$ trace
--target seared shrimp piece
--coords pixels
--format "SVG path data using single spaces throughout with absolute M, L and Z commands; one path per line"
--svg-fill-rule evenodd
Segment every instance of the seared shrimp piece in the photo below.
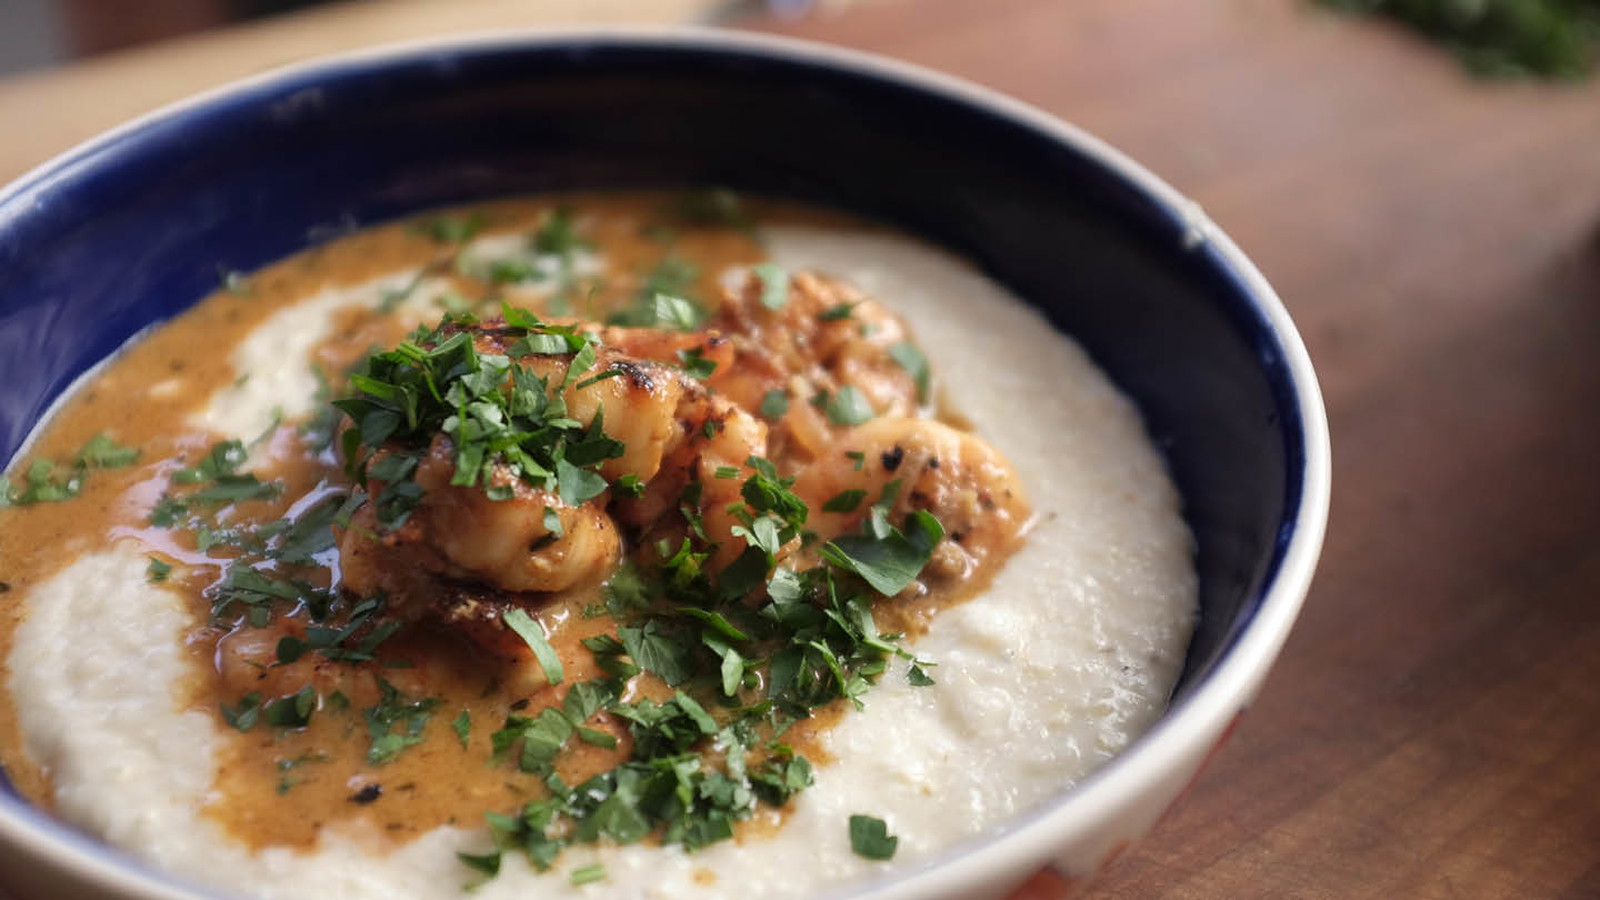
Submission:
M 903 320 L 844 282 L 815 273 L 801 272 L 790 277 L 786 302 L 775 311 L 761 302 L 764 285 L 753 273 L 740 289 L 728 292 L 709 327 L 727 335 L 734 345 L 737 364 L 714 373 L 707 383 L 746 409 L 758 410 L 769 391 L 782 391 L 789 400 L 785 413 L 775 420 L 774 444 L 810 459 L 825 451 L 840 429 L 811 400 L 850 388 L 858 391 L 877 415 L 895 417 L 914 415 L 923 405 L 915 375 L 894 358 L 893 349 L 910 338 Z
M 450 580 L 476 582 L 509 592 L 556 592 L 603 578 L 620 556 L 620 539 L 601 502 L 591 501 L 575 507 L 566 505 L 557 494 L 527 484 L 498 468 L 491 477 L 496 485 L 510 488 L 511 497 L 493 501 L 482 487 L 450 484 L 455 471 L 454 449 L 447 437 L 439 436 L 417 468 L 413 479 L 422 490 L 420 501 L 402 528 L 383 534 L 370 503 L 357 512 L 341 540 L 344 586 L 358 593 L 396 592 L 398 585 L 384 574 L 382 564 L 347 558 L 372 551 L 361 544 L 377 543 L 400 552 L 391 562 L 402 568 L 417 567 Z M 375 497 L 385 486 L 374 482 L 369 489 Z
M 566 383 L 562 395 L 570 417 L 588 427 L 597 416 L 602 417 L 605 434 L 623 443 L 623 456 L 602 463 L 597 471 L 612 482 L 628 474 L 645 481 L 653 477 L 670 442 L 676 438 L 675 415 L 686 386 L 684 374 L 671 367 L 602 343 L 596 349 L 595 361 L 585 370 L 568 378 L 574 356 L 563 354 L 537 355 L 519 358 L 515 363 L 546 380 L 553 390 Z M 474 342 L 480 352 L 504 355 L 521 334 L 488 327 L 475 332 Z
M 387 592 L 398 615 L 412 619 L 426 616 L 465 625 L 485 618 L 463 599 L 468 588 L 514 595 L 556 593 L 600 581 L 613 570 L 621 554 L 621 539 L 607 507 L 615 499 L 610 491 L 574 507 L 565 503 L 557 493 L 518 479 L 502 466 L 490 466 L 490 485 L 506 496 L 493 500 L 482 484 L 456 485 L 455 447 L 445 434 L 435 438 L 412 476 L 421 497 L 402 527 L 388 532 L 378 527 L 371 503 L 358 510 L 340 542 L 345 587 L 358 593 Z M 632 530 L 653 538 L 693 534 L 702 547 L 714 547 L 713 568 L 732 562 L 745 546 L 731 531 L 739 522 L 726 507 L 739 501 L 748 458 L 766 454 L 766 427 L 676 368 L 601 346 L 584 372 L 569 372 L 574 356 L 562 354 L 527 356 L 515 360 L 562 394 L 569 417 L 587 426 L 599 420 L 604 433 L 623 444 L 621 456 L 600 463 L 597 471 L 612 483 L 629 475 L 645 486 L 642 497 L 619 499 L 615 511 Z M 520 332 L 490 327 L 474 330 L 473 341 L 481 353 L 504 355 Z M 619 341 L 656 341 L 658 352 L 669 345 L 665 338 L 613 329 Z M 497 635 L 472 633 L 475 643 L 492 644 Z M 385 485 L 374 482 L 368 492 L 379 497 Z M 441 581 L 458 587 L 440 592 Z M 739 477 L 717 478 L 732 469 Z
M 743 506 L 742 485 L 752 473 L 746 460 L 766 456 L 767 426 L 723 398 L 702 390 L 685 396 L 678 413 L 679 438 L 671 444 L 657 475 L 646 485 L 643 495 L 637 499 L 619 498 L 613 508 L 619 520 L 638 529 L 648 542 L 661 538 L 677 539 L 689 533 L 715 549 L 709 566 L 720 570 L 739 556 L 746 544 L 731 531 L 740 522 L 728 508 Z M 689 509 L 690 517 L 680 515 L 682 509 Z
M 510 592 L 556 592 L 601 578 L 613 567 L 621 551 L 615 527 L 599 502 L 593 500 L 575 507 L 566 505 L 556 493 L 531 486 L 497 468 L 492 478 L 495 485 L 511 489 L 511 497 L 494 501 L 481 487 L 451 485 L 455 470 L 453 446 L 437 438 L 414 476 L 423 493 L 420 505 L 412 516 L 427 533 L 426 539 L 450 565 L 443 574 L 453 578 L 478 580 Z
M 1015 472 L 1005 458 L 981 439 L 931 419 L 878 418 L 849 431 L 821 457 L 801 471 L 793 489 L 813 510 L 807 525 L 825 540 L 856 530 L 881 497 L 886 483 L 897 480 L 900 484 L 888 516 L 897 525 L 910 510 L 927 510 L 939 520 L 946 532 L 925 574 L 942 580 L 979 574 L 989 561 L 1002 561 L 1015 546 L 1031 512 Z M 822 509 L 827 501 L 849 490 L 866 491 L 864 499 L 849 512 L 827 512 Z

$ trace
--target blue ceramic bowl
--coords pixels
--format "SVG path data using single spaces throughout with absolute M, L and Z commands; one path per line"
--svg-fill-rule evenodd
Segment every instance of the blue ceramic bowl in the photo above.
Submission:
M 0 192 L 0 459 L 12 459 L 40 416 L 73 380 L 144 327 L 181 312 L 215 287 L 219 269 L 253 269 L 347 230 L 447 204 L 539 191 L 600 187 L 724 186 L 832 206 L 895 224 L 966 255 L 1078 340 L 1140 408 L 1175 477 L 1196 542 L 1203 612 L 1171 710 L 1152 731 L 1084 783 L 996 832 L 896 878 L 851 893 L 872 898 L 995 895 L 1050 862 L 1074 878 L 1090 872 L 1118 843 L 1138 836 L 1179 792 L 1259 685 L 1300 607 L 1321 541 L 1328 503 L 1329 461 L 1324 414 L 1308 358 L 1282 306 L 1251 263 L 1190 203 L 1116 151 L 1043 113 L 963 82 L 892 62 L 814 45 L 706 31 L 608 31 L 503 35 L 390 48 L 303 65 L 234 85 L 152 114 L 63 155 Z M 0 868 L 25 897 L 200 897 L 6 796 L 0 798 Z

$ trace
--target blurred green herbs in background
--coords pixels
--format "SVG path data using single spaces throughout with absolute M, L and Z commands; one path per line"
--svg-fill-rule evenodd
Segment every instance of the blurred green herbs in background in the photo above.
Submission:
M 1326 6 L 1352 12 L 1377 13 L 1397 18 L 1451 47 L 1470 71 L 1482 77 L 1580 79 L 1593 73 L 1600 53 L 1600 0 L 1316 0 Z

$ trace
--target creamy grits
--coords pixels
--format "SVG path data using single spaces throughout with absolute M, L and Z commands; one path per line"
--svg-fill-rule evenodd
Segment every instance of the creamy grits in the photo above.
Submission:
M 911 238 L 829 213 L 720 195 L 606 194 L 505 201 L 364 231 L 246 276 L 135 343 L 78 388 L 14 466 L 0 522 L 1 761 L 29 801 L 179 878 L 253 897 L 419 898 L 807 896 L 919 863 L 1056 795 L 1125 747 L 1161 714 L 1181 668 L 1196 613 L 1196 574 L 1178 497 L 1132 406 L 1068 337 L 964 261 Z M 382 418 L 384 353 L 421 353 L 459 346 L 470 361 L 504 357 L 545 379 L 560 462 L 488 463 L 473 484 L 464 399 L 431 443 Z M 879 637 L 844 627 L 819 664 L 784 625 L 762 639 L 793 572 L 815 572 L 807 588 L 867 598 Z M 678 766 L 693 809 L 627 797 L 612 767 L 675 734 L 691 733 L 650 765 Z M 841 360 L 740 383 L 762 333 L 822 358 L 824 341 L 846 342 Z M 658 460 L 630 469 L 649 439 L 697 453 L 662 513 L 652 503 Z M 823 682 L 803 703 L 778 690 L 784 652 Z M 664 392 L 680 399 L 666 432 L 628 440 Z M 776 473 L 719 446 L 744 438 L 769 451 Z M 610 391 L 628 415 L 585 412 L 585 392 Z M 501 519 L 518 539 L 511 560 L 488 551 Z M 584 809 L 579 784 L 600 784 L 617 809 Z M 679 596 L 707 596 L 705 613 L 672 612 Z M 809 519 L 783 510 L 789 489 L 809 501 Z M 573 712 L 577 684 L 597 685 L 594 704 Z M 816 332 L 778 333 L 778 317 L 792 314 Z M 630 592 L 654 596 L 654 613 L 626 607 Z M 657 625 L 694 646 L 652 645 Z M 750 587 L 723 589 L 754 558 Z M 778 484 L 776 506 L 747 499 Z M 681 574 L 699 595 L 661 586 Z

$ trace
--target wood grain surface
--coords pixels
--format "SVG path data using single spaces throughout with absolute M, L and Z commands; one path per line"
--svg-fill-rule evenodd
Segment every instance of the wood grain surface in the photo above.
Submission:
M 752 19 L 738 24 L 873 50 L 961 75 L 1039 105 L 1114 142 L 1200 202 L 1274 282 L 1302 329 L 1326 391 L 1335 450 L 1334 509 L 1324 561 L 1304 614 L 1265 690 L 1223 753 L 1150 838 L 1124 855 L 1096 884 L 1096 898 L 1600 898 L 1600 85 L 1548 87 L 1472 83 L 1446 56 L 1390 28 L 1336 17 L 1290 0 L 878 0 L 792 22 Z M 207 80 L 361 41 L 361 28 L 328 12 L 315 28 L 290 22 L 0 84 L 0 177 L 8 177 L 87 133 Z M 455 29 L 447 4 L 393 3 L 382 35 Z M 501 21 L 465 3 L 465 28 Z M 504 21 L 527 15 L 501 3 Z
M 1199 783 L 1148 840 L 1127 853 L 1096 883 L 1097 898 L 1600 898 L 1600 88 L 1483 85 L 1461 75 L 1449 58 L 1397 31 L 1276 0 L 925 1 L 874 5 L 781 28 L 787 33 L 869 49 L 962 75 L 1041 106 L 1112 141 L 1201 203 L 1260 265 L 1300 324 L 1326 393 L 1334 446 L 1334 508 L 1322 566 L 1300 623 L 1259 700 Z

